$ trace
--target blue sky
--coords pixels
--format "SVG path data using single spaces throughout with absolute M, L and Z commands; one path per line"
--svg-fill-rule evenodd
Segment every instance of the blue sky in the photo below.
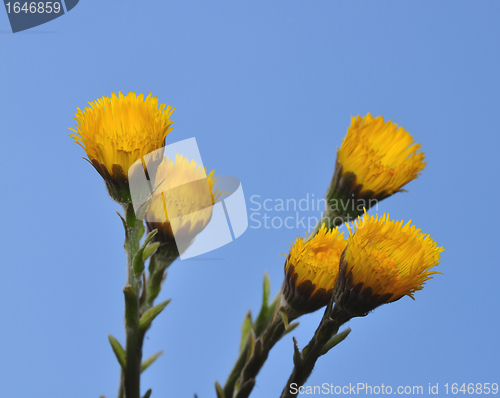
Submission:
M 347 340 L 318 362 L 309 385 L 362 383 L 397 386 L 438 384 L 443 396 L 445 383 L 499 383 L 500 348 L 499 329 L 498 197 L 500 80 L 499 75 L 500 2 L 492 1 L 289 1 L 147 2 L 82 0 L 70 13 L 24 33 L 11 34 L 6 13 L 0 10 L 0 133 L 1 201 L 3 212 L 1 233 L 3 317 L 0 335 L 0 397 L 115 397 L 119 371 L 106 337 L 110 332 L 123 342 L 123 288 L 125 277 L 122 224 L 98 174 L 81 158 L 85 154 L 68 136 L 75 108 L 115 91 L 151 93 L 174 107 L 175 130 L 167 137 L 170 143 L 195 136 L 206 167 L 240 178 L 249 209 L 254 209 L 253 200 L 322 198 L 333 173 L 336 150 L 345 134 L 352 115 L 379 114 L 405 127 L 423 147 L 428 165 L 419 178 L 407 185 L 407 191 L 380 202 L 378 212 L 413 222 L 445 247 L 438 275 L 414 296 L 380 308 L 365 318 L 350 321 L 352 332 Z M 145 356 L 164 349 L 164 355 L 143 375 L 143 388 L 153 388 L 153 397 L 215 397 L 213 382 L 225 380 L 236 357 L 241 323 L 247 309 L 259 310 L 263 272 L 270 273 L 273 295 L 282 283 L 284 256 L 292 240 L 305 233 L 304 228 L 252 228 L 252 221 L 246 233 L 234 242 L 204 256 L 208 261 L 179 261 L 171 267 L 160 298 L 173 300 L 148 333 L 144 348 Z M 252 398 L 278 397 L 292 368 L 292 343 L 289 335 L 276 346 L 258 378 Z M 293 332 L 302 347 L 308 342 L 321 317 L 322 311 L 302 318 L 300 327 Z M 294 212 L 262 211 L 255 218 L 295 216 Z M 318 216 L 318 211 L 302 212 L 299 217 Z

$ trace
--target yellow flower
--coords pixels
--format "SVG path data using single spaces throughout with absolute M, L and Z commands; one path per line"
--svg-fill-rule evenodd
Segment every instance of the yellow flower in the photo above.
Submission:
M 86 151 L 89 161 L 104 179 L 111 197 L 121 203 L 127 203 L 131 202 L 128 184 L 128 171 L 134 162 L 151 152 L 164 147 L 166 135 L 173 130 L 171 116 L 175 108 L 158 103 L 158 99 L 149 95 L 145 98 L 143 94 L 128 93 L 125 97 L 120 91 L 117 96 L 114 92 L 109 98 L 105 96 L 93 102 L 83 110 L 77 108 L 74 119 L 76 123 L 76 129 L 70 128 L 76 133 L 69 136 Z
M 145 219 L 149 230 L 158 229 L 158 241 L 163 242 L 176 242 L 180 251 L 187 248 L 196 235 L 204 229 L 212 217 L 212 207 L 221 194 L 217 189 L 213 190 L 217 179 L 213 175 L 213 170 L 207 177 L 206 169 L 202 169 L 194 160 L 190 160 L 178 154 L 175 162 L 165 157 L 158 167 L 156 176 L 157 186 L 145 215 Z
M 340 268 L 338 281 L 335 289 L 336 303 L 350 312 L 359 315 L 364 315 L 379 305 L 395 301 L 408 294 L 412 299 L 415 292 L 422 289 L 426 281 L 432 278 L 433 274 L 439 274 L 432 269 L 440 263 L 440 255 L 445 249 L 437 245 L 428 234 L 423 233 L 409 222 L 405 224 L 401 221 L 390 221 L 388 215 L 367 217 L 366 210 L 363 218 L 359 217 L 355 222 L 355 227 L 350 232 L 346 248 L 340 261 Z
M 315 236 L 308 240 L 300 237 L 293 243 L 285 263 L 285 279 L 282 291 L 285 301 L 296 313 L 301 314 L 312 312 L 328 304 L 331 298 L 333 289 L 338 275 L 340 257 L 346 245 L 343 235 L 337 228 L 330 230 L 324 224 Z
M 326 220 L 334 226 L 347 221 L 351 221 L 363 212 L 363 208 L 369 209 L 379 201 L 401 190 L 404 185 L 417 177 L 426 164 L 424 160 L 424 153 L 418 152 L 420 145 L 414 143 L 413 138 L 408 132 L 390 121 L 385 123 L 382 116 L 374 118 L 369 114 L 364 117 L 352 117 L 351 124 L 340 148 L 337 152 L 337 158 L 335 172 L 327 196 Z
M 413 138 L 408 132 L 390 121 L 385 122 L 381 116 L 374 118 L 369 114 L 364 117 L 352 117 L 350 126 L 341 147 L 338 151 L 338 159 L 344 173 L 353 172 L 356 176 L 357 184 L 362 185 L 363 192 L 369 190 L 377 194 L 383 192 L 388 196 L 398 191 L 403 186 L 417 177 L 420 171 L 425 167 L 424 154 L 418 152 L 420 145 L 414 143 Z

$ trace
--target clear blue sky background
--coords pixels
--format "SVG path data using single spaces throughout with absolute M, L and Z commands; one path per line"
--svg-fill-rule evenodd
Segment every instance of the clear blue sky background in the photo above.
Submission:
M 439 383 L 442 396 L 445 383 L 500 383 L 498 209 L 500 78 L 500 3 L 496 1 L 225 1 L 83 1 L 68 14 L 24 33 L 11 34 L 5 11 L 0 10 L 0 107 L 1 265 L 0 392 L 1 397 L 115 397 L 120 370 L 107 341 L 108 332 L 124 341 L 122 288 L 125 278 L 122 225 L 98 175 L 81 157 L 85 154 L 68 136 L 75 108 L 115 91 L 152 93 L 175 108 L 175 129 L 167 139 L 172 142 L 196 136 L 206 167 L 241 178 L 249 209 L 256 209 L 249 197 L 260 194 L 260 200 L 322 198 L 333 172 L 336 151 L 350 123 L 350 116 L 372 112 L 404 126 L 422 145 L 428 164 L 420 178 L 407 186 L 409 193 L 398 194 L 380 203 L 379 213 L 388 212 L 396 219 L 412 220 L 446 249 L 439 270 L 445 273 L 430 281 L 414 300 L 407 298 L 382 307 L 365 318 L 351 321 L 352 334 L 341 346 L 319 360 L 308 384 L 423 385 Z M 173 264 L 160 298 L 173 301 L 155 322 L 144 346 L 145 356 L 162 349 L 166 352 L 143 376 L 143 388 L 153 388 L 153 397 L 214 397 L 214 380 L 224 381 L 236 357 L 241 323 L 247 309 L 259 310 L 263 272 L 270 272 L 273 295 L 282 283 L 284 254 L 296 235 L 304 235 L 304 228 L 250 228 L 237 241 L 204 256 L 209 261 L 184 261 Z M 258 378 L 253 398 L 278 397 L 292 368 L 292 336 L 287 336 L 274 350 Z M 321 311 L 303 318 L 294 334 L 304 347 L 320 320 Z M 262 211 L 254 218 L 295 216 L 295 212 Z M 319 212 L 300 212 L 300 217 L 318 216 Z

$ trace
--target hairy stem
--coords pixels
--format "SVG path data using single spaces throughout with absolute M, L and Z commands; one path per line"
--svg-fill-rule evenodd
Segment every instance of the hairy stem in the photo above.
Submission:
M 244 366 L 236 383 L 237 388 L 236 388 L 233 396 L 239 398 L 247 398 L 250 394 L 255 384 L 255 380 L 258 374 L 268 357 L 269 353 L 274 346 L 282 337 L 285 331 L 285 326 L 282 320 L 279 316 L 276 316 L 261 336 L 256 339 L 253 353 Z
M 141 312 L 144 313 L 148 310 L 153 307 L 154 301 L 160 293 L 162 285 L 166 277 L 166 271 L 171 264 L 180 256 L 175 242 L 170 243 L 164 243 L 160 246 L 155 254 L 151 257 L 148 271 L 150 271 L 145 284 L 145 294 L 144 301 L 141 305 Z
M 281 338 L 287 333 L 295 328 L 298 324 L 285 325 L 282 316 L 277 312 L 281 305 L 281 294 L 280 291 L 269 307 L 264 305 L 258 318 L 264 320 L 264 324 L 254 323 L 252 332 L 249 335 L 229 376 L 223 390 L 224 398 L 247 398 L 253 389 L 258 374 L 268 357 L 270 351 Z M 262 311 L 266 311 L 268 315 L 262 316 Z M 288 320 L 294 319 L 290 314 Z
M 334 307 L 332 309 L 332 302 L 327 307 L 324 315 L 313 337 L 305 348 L 300 353 L 296 347 L 294 358 L 294 368 L 281 395 L 281 398 L 287 398 L 296 397 L 298 390 L 293 394 L 290 387 L 293 384 L 297 386 L 301 386 L 305 383 L 312 372 L 318 358 L 326 353 L 325 348 L 329 342 L 338 331 L 341 325 L 348 321 L 351 317 L 342 311 Z M 336 344 L 344 339 L 350 331 L 349 329 L 344 335 L 338 338 Z
M 123 290 L 125 298 L 126 363 L 125 371 L 122 371 L 120 392 L 127 398 L 140 398 L 140 380 L 142 353 L 142 339 L 140 338 L 139 327 L 140 312 L 139 311 L 139 298 L 141 291 L 141 280 L 140 275 L 135 275 L 133 265 L 134 258 L 140 247 L 140 242 L 144 232 L 144 226 L 141 220 L 137 220 L 130 203 L 129 205 L 124 205 L 124 211 L 126 215 L 126 220 L 124 224 L 126 236 L 124 247 L 126 252 L 127 262 L 127 283 Z

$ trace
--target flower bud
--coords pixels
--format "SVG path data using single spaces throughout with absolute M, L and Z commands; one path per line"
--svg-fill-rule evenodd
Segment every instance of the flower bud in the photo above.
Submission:
M 338 274 L 340 256 L 346 245 L 346 242 L 343 237 L 343 233 L 339 233 L 338 229 L 328 230 L 324 224 L 315 236 L 308 240 L 298 237 L 292 246 L 285 262 L 285 278 L 282 290 L 283 298 L 286 304 L 296 316 L 307 313 L 313 312 L 328 304 L 332 296 L 332 293 Z
M 331 228 L 344 222 L 352 221 L 358 216 L 362 214 L 364 208 L 368 209 L 374 206 L 381 200 L 401 190 L 404 185 L 417 177 L 426 164 L 423 160 L 425 153 L 418 152 L 420 145 L 414 143 L 413 138 L 408 132 L 390 121 L 385 123 L 382 116 L 374 118 L 369 114 L 364 117 L 352 117 L 351 124 L 340 148 L 337 152 L 337 157 L 334 175 L 326 196 L 326 208 L 323 221 Z

